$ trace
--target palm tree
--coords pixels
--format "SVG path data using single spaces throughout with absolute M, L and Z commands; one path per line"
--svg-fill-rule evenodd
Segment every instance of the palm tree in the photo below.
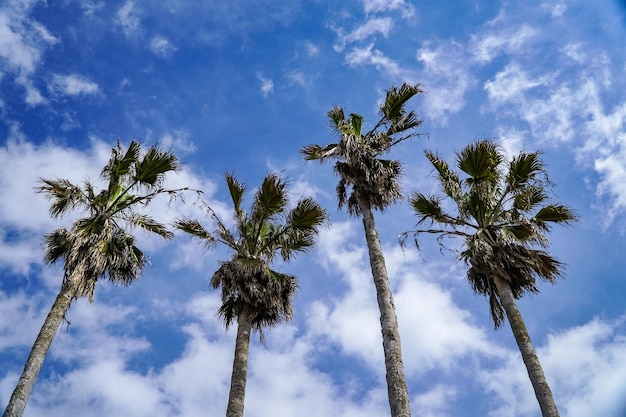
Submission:
M 376 289 L 380 316 L 389 400 L 392 417 L 410 417 L 409 399 L 402 358 L 401 347 L 396 314 L 383 254 L 372 210 L 383 211 L 389 206 L 402 198 L 398 179 L 401 173 L 401 164 L 397 161 L 378 158 L 387 152 L 395 145 L 418 134 L 413 129 L 422 124 L 413 111 L 407 113 L 405 106 L 409 99 L 422 92 L 418 85 L 403 84 L 400 88 L 394 87 L 387 91 L 385 100 L 380 107 L 380 118 L 371 130 L 363 134 L 363 116 L 352 113 L 346 119 L 342 107 L 333 107 L 328 113 L 332 128 L 339 138 L 338 143 L 332 143 L 325 146 L 311 145 L 304 147 L 301 151 L 306 160 L 336 160 L 334 170 L 339 176 L 339 182 L 336 189 L 340 208 L 346 206 L 349 214 L 362 217 L 363 221 L 373 277 Z
M 216 289 L 221 287 L 222 304 L 218 311 L 227 329 L 236 319 L 237 332 L 229 397 L 226 417 L 243 417 L 250 335 L 252 330 L 258 331 L 262 340 L 264 327 L 272 327 L 292 317 L 292 299 L 298 287 L 297 277 L 270 269 L 278 253 L 284 261 L 288 261 L 298 252 L 309 250 L 314 245 L 319 226 L 327 220 L 326 212 L 311 198 L 301 199 L 292 210 L 287 211 L 286 183 L 278 176 L 273 174 L 267 175 L 255 195 L 250 211 L 246 212 L 241 207 L 245 186 L 228 173 L 226 179 L 233 206 L 235 226 L 231 231 L 209 206 L 208 209 L 215 221 L 216 229 L 210 232 L 196 220 L 180 219 L 175 222 L 176 227 L 202 240 L 210 247 L 219 242 L 231 249 L 232 255 L 228 261 L 222 262 L 209 283 Z
M 436 228 L 414 230 L 416 239 L 419 233 L 435 233 L 441 238 L 449 236 L 460 236 L 465 242 L 459 258 L 468 265 L 467 278 L 474 291 L 489 298 L 490 312 L 496 329 L 502 324 L 505 312 L 520 351 L 544 417 L 557 417 L 559 414 L 550 389 L 515 300 L 527 293 L 539 293 L 535 278 L 553 283 L 562 272 L 563 265 L 544 250 L 548 245 L 546 234 L 553 224 L 569 224 L 577 219 L 572 209 L 560 204 L 551 204 L 546 189 L 550 184 L 539 152 L 529 153 L 521 152 L 507 164 L 503 153 L 493 141 L 483 140 L 471 144 L 457 154 L 457 166 L 464 174 L 453 171 L 443 159 L 430 151 L 425 154 L 436 170 L 445 196 L 453 203 L 451 212 L 443 203 L 443 198 L 415 193 L 410 198 L 411 205 L 419 218 L 418 226 L 427 221 Z
M 170 153 L 152 147 L 142 154 L 140 144 L 133 140 L 125 152 L 119 143 L 112 150 L 111 158 L 101 173 L 101 179 L 108 183 L 108 187 L 97 192 L 92 184 L 87 181 L 80 187 L 64 179 L 55 180 L 41 179 L 37 191 L 45 194 L 51 202 L 50 215 L 56 219 L 75 209 L 85 212 L 86 216 L 75 221 L 70 230 L 60 228 L 45 236 L 45 262 L 50 264 L 62 259 L 64 275 L 61 288 L 35 341 L 20 378 L 4 413 L 3 417 L 16 417 L 22 415 L 52 341 L 73 300 L 80 297 L 88 297 L 92 302 L 97 279 L 106 278 L 113 282 L 126 285 L 138 278 L 147 262 L 145 255 L 135 244 L 135 239 L 125 226 L 138 227 L 167 239 L 173 236 L 171 231 L 151 217 L 135 210 L 137 206 L 145 206 L 162 193 L 174 198 L 183 189 L 173 190 L 163 188 L 163 181 L 166 174 L 177 169 L 177 158 Z

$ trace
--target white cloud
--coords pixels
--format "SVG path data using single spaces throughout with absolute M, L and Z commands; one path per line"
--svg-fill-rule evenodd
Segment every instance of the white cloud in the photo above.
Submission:
M 401 335 L 404 363 L 408 374 L 419 374 L 436 367 L 448 367 L 464 356 L 479 353 L 487 355 L 498 354 L 499 349 L 488 344 L 484 329 L 473 326 L 471 314 L 455 306 L 450 293 L 416 275 L 415 254 L 410 255 L 394 244 L 394 248 L 385 248 L 385 258 L 390 278 L 395 284 L 393 289 Z M 319 244 L 327 270 L 340 276 L 348 286 L 347 292 L 328 302 L 318 301 L 312 306 L 308 321 L 313 333 L 339 344 L 344 352 L 358 357 L 376 371 L 380 371 L 383 356 L 376 296 L 365 246 L 352 247 L 348 243 L 359 231 L 354 223 L 333 223 L 333 229 L 320 233 Z M 415 299 L 420 299 L 420 303 L 414 303 Z
M 160 36 L 155 36 L 150 43 L 150 50 L 155 54 L 162 58 L 170 58 L 177 49 L 168 39 Z
M 415 15 L 415 9 L 413 5 L 403 0 L 363 0 L 365 12 L 368 14 L 373 13 L 379 13 L 384 11 L 388 11 L 399 10 L 402 14 L 402 18 L 409 18 Z
M 189 133 L 185 131 L 173 131 L 172 133 L 168 132 L 159 138 L 158 142 L 159 146 L 165 149 L 173 149 L 178 156 L 182 153 L 192 153 L 196 151 L 196 145 L 189 138 Z
M 469 50 L 475 60 L 482 64 L 491 61 L 501 53 L 515 54 L 519 54 L 523 53 L 523 49 L 529 41 L 538 36 L 539 31 L 525 24 L 518 27 L 506 27 L 499 31 L 480 35 L 472 35 Z
M 79 74 L 70 74 L 66 75 L 54 74 L 51 81 L 48 86 L 49 90 L 54 93 L 60 95 L 76 96 L 85 95 L 96 95 L 100 93 L 100 90 L 98 84 Z
M 421 78 L 423 82 L 423 88 L 427 91 L 423 98 L 426 116 L 435 123 L 446 124 L 449 116 L 465 108 L 465 94 L 474 86 L 476 82 L 468 64 L 468 59 L 463 46 L 455 42 L 443 42 L 435 46 L 427 43 L 417 51 L 417 60 L 421 62 L 424 68 Z
M 0 258 L 5 261 L 4 266 L 23 273 L 29 272 L 29 263 L 41 260 L 42 235 L 62 225 L 69 227 L 74 216 L 70 215 L 60 220 L 51 220 L 48 214 L 48 204 L 43 195 L 37 194 L 34 188 L 38 185 L 38 178 L 67 179 L 76 184 L 81 184 L 83 180 L 88 179 L 97 187 L 103 187 L 99 179 L 100 171 L 110 157 L 110 151 L 114 143 L 105 143 L 97 139 L 92 139 L 91 147 L 83 151 L 62 147 L 51 142 L 35 145 L 24 140 L 18 126 L 14 126 L 12 134 L 5 146 L 0 147 L 0 188 L 12 198 L 0 199 L 0 236 L 10 224 L 11 231 L 19 233 L 20 239 L 4 239 L 0 245 L 3 249 L 3 254 Z M 178 216 L 202 217 L 206 212 L 201 206 L 194 204 L 197 198 L 194 191 L 188 191 L 185 196 L 187 205 L 178 200 L 176 204 L 171 204 L 168 198 L 155 199 L 146 212 L 154 215 L 163 222 L 168 222 Z M 184 167 L 180 171 L 168 176 L 165 186 L 173 189 L 187 187 L 191 189 L 204 191 L 202 198 L 210 202 L 220 214 L 225 214 L 224 204 L 212 202 L 212 196 L 216 188 L 215 184 Z M 143 246 L 156 249 L 164 244 L 161 239 L 139 233 L 138 237 Z M 191 146 L 183 137 L 171 137 L 172 147 Z M 20 176 L 15 176 L 14 172 L 20 172 Z M 163 139 L 167 141 L 168 134 Z
M 494 79 L 486 82 L 484 87 L 488 94 L 490 99 L 497 104 L 504 102 L 520 102 L 527 90 L 540 86 L 544 86 L 550 82 L 550 75 L 545 75 L 537 79 L 530 79 L 527 74 L 518 63 L 512 62 L 501 71 L 496 74 Z
M 309 56 L 312 57 L 317 56 L 319 53 L 319 48 L 313 43 L 309 41 L 308 40 L 305 44 L 306 49 Z
M 260 88 L 263 95 L 266 99 L 268 97 L 270 93 L 273 93 L 274 88 L 274 84 L 272 79 L 266 78 L 261 73 L 257 73 L 257 79 L 261 82 L 261 86 Z
M 26 90 L 26 103 L 33 106 L 46 102 L 38 88 L 34 85 L 31 77 L 37 71 L 43 52 L 51 45 L 57 43 L 58 39 L 54 36 L 41 24 L 27 17 L 34 3 L 24 2 L 13 2 L 0 9 L 0 70 L 4 69 L 15 75 L 15 81 Z
M 117 15 L 116 24 L 119 26 L 126 37 L 130 37 L 137 33 L 141 28 L 141 23 L 140 19 L 141 11 L 136 8 L 134 1 L 129 0 L 118 10 Z
M 388 37 L 393 25 L 393 19 L 386 17 L 384 18 L 375 18 L 370 20 L 345 35 L 341 30 L 338 30 L 338 42 L 334 45 L 334 49 L 338 52 L 341 52 L 347 45 L 364 40 L 378 33 L 382 34 L 384 37 Z
M 404 71 L 397 63 L 385 55 L 379 50 L 373 48 L 374 44 L 372 43 L 363 48 L 353 48 L 346 56 L 346 61 L 350 66 L 371 65 L 388 77 L 396 80 Z
M 428 391 L 413 398 L 411 402 L 413 410 L 417 410 L 416 414 L 423 417 L 441 417 L 449 415 L 446 411 L 457 397 L 458 392 L 456 388 L 442 385 L 436 385 Z
M 586 324 L 549 336 L 546 345 L 538 348 L 537 352 L 557 403 L 563 415 L 570 417 L 582 417 L 591 415 L 614 416 L 621 416 L 626 409 L 626 402 L 623 397 L 626 392 L 626 360 L 623 353 L 626 348 L 626 339 L 621 322 L 611 323 L 596 319 Z M 539 408 L 524 366 L 518 353 L 512 352 L 504 367 L 491 371 L 483 371 L 482 378 L 485 387 L 501 401 L 499 408 L 492 415 L 505 417 L 514 416 L 521 417 L 538 415 Z

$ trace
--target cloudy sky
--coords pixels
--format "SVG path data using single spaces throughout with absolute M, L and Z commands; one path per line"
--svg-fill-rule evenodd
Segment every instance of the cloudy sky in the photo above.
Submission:
M 36 335 L 61 283 L 61 269 L 42 265 L 42 236 L 73 219 L 50 220 L 45 199 L 33 191 L 38 177 L 96 180 L 118 137 L 126 144 L 133 138 L 174 150 L 184 168 L 169 179 L 170 186 L 188 186 L 205 191 L 203 198 L 227 217 L 228 209 L 223 174 L 230 171 L 252 189 L 271 171 L 287 176 L 293 197 L 312 194 L 329 212 L 332 224 L 322 232 L 315 252 L 277 268 L 300 277 L 295 320 L 267 332 L 265 346 L 253 338 L 245 409 L 248 417 L 380 417 L 388 414 L 378 314 L 361 223 L 336 209 L 333 166 L 302 162 L 298 152 L 305 144 L 334 142 L 325 114 L 334 104 L 363 115 L 370 124 L 387 87 L 405 82 L 420 83 L 425 93 L 409 103 L 423 121 L 423 137 L 401 145 L 391 156 L 405 163 L 404 191 L 437 192 L 436 182 L 422 151 L 429 148 L 448 158 L 475 138 L 494 138 L 509 152 L 542 150 L 557 200 L 573 207 L 582 219 L 572 227 L 553 230 L 551 252 L 567 266 L 563 279 L 519 303 L 563 417 L 623 417 L 626 413 L 626 134 L 626 3 L 614 0 L 447 1 L 371 0 L 257 1 L 199 2 L 193 1 L 3 0 L 0 9 L 0 403 L 6 404 Z M 207 284 L 225 251 L 210 251 L 183 235 L 168 244 L 139 233 L 141 244 L 152 264 L 132 287 L 121 288 L 102 281 L 93 304 L 76 301 L 56 337 L 26 411 L 26 416 L 177 416 L 186 417 L 222 415 L 226 407 L 235 331 L 226 331 L 216 317 L 220 297 Z M 454 253 L 439 250 L 435 241 L 422 242 L 422 251 L 399 248 L 396 237 L 416 223 L 406 202 L 377 217 L 397 307 L 413 416 L 539 417 L 539 410 L 508 326 L 494 332 L 486 300 L 472 293 Z M 182 205 L 156 201 L 151 213 L 166 222 L 182 214 L 204 217 L 200 202 L 191 194 Z

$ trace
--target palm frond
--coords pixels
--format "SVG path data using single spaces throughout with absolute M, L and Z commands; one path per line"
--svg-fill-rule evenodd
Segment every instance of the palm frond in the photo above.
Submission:
M 158 235 L 166 239 L 174 238 L 174 234 L 164 225 L 160 223 L 153 218 L 145 214 L 136 213 L 132 213 L 127 219 L 130 224 L 141 228 L 147 231 Z
M 449 216 L 444 213 L 440 203 L 441 203 L 440 199 L 432 196 L 428 197 L 420 193 L 415 192 L 410 198 L 409 201 L 413 210 L 419 219 L 417 224 L 421 224 L 428 219 L 431 223 L 448 223 Z
M 277 174 L 270 174 L 265 177 L 260 189 L 256 193 L 251 214 L 254 219 L 270 219 L 275 215 L 281 213 L 286 209 L 287 201 L 287 196 L 285 192 L 285 182 Z
M 521 153 L 512 159 L 509 165 L 509 168 L 506 179 L 506 184 L 510 189 L 514 190 L 524 186 L 534 181 L 538 175 L 545 173 L 543 163 L 540 158 L 540 152 L 536 152 L 532 153 Z
M 538 211 L 532 219 L 532 221 L 544 230 L 549 230 L 549 223 L 565 224 L 566 225 L 570 224 L 577 220 L 577 217 L 573 211 L 569 208 L 567 206 L 555 204 L 551 204 L 546 206 L 545 206 Z
M 344 134 L 359 138 L 362 136 L 362 125 L 365 118 L 359 114 L 351 113 L 348 118 L 347 123 L 344 124 L 343 129 Z
M 503 160 L 502 154 L 498 151 L 498 147 L 494 142 L 487 140 L 481 140 L 473 143 L 462 150 L 457 156 L 458 168 L 469 176 L 468 180 L 470 184 L 483 181 L 490 182 L 496 182 L 499 178 L 499 174 L 498 169 Z
M 50 216 L 54 219 L 58 218 L 78 206 L 89 207 L 89 200 L 81 188 L 64 179 L 54 180 L 40 178 L 38 183 L 42 184 L 34 189 L 38 192 L 45 194 L 46 198 L 51 201 L 49 212 Z
M 64 228 L 60 228 L 51 233 L 45 235 L 44 238 L 45 242 L 44 261 L 47 264 L 52 264 L 61 259 L 65 258 L 71 249 L 71 243 L 69 237 L 69 232 Z
M 313 229 L 315 230 L 327 220 L 328 216 L 327 212 L 314 200 L 311 198 L 304 198 L 299 201 L 294 209 L 292 209 L 288 215 L 286 224 L 290 227 L 297 230 L 309 230 Z
M 302 148 L 300 152 L 304 157 L 305 160 L 318 160 L 323 161 L 329 158 L 334 158 L 338 157 L 337 151 L 339 146 L 336 144 L 330 144 L 323 147 L 316 145 L 309 145 Z
M 232 175 L 227 173 L 226 176 L 226 181 L 229 191 L 235 212 L 238 218 L 241 210 L 241 206 L 243 195 L 245 192 L 245 186 Z
M 328 111 L 327 115 L 329 119 L 330 126 L 334 133 L 339 135 L 343 135 L 343 126 L 345 123 L 345 116 L 342 108 L 338 106 L 334 106 Z
M 112 147 L 112 154 L 107 165 L 103 169 L 101 173 L 101 178 L 109 182 L 111 186 L 116 187 L 120 185 L 120 180 L 121 178 L 130 174 L 132 169 L 139 158 L 141 147 L 140 143 L 134 140 L 132 140 L 125 153 L 124 151 L 119 140 L 118 139 L 116 147 Z
M 161 150 L 155 146 L 151 146 L 141 160 L 136 162 L 135 165 L 134 181 L 144 186 L 153 187 L 159 186 L 162 182 L 166 173 L 170 172 L 177 171 L 178 167 L 178 161 L 176 156 L 170 152 L 168 152 Z
M 445 194 L 454 200 L 457 205 L 460 205 L 462 190 L 462 186 L 458 174 L 451 170 L 446 162 L 437 155 L 427 150 L 425 154 L 427 158 L 438 172 L 440 183 Z
M 422 93 L 422 90 L 419 88 L 420 84 L 412 85 L 405 83 L 399 88 L 394 86 L 387 90 L 385 100 L 380 108 L 380 112 L 383 116 L 384 119 L 390 121 L 392 124 L 404 117 L 406 113 L 405 106 L 408 101 L 417 94 Z
M 216 241 L 216 240 L 213 234 L 205 229 L 196 219 L 179 218 L 174 221 L 174 227 L 184 232 L 200 239 L 208 246 L 212 246 Z

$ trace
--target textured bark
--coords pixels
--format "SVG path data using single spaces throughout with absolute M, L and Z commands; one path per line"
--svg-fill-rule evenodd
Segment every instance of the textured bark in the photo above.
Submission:
M 16 387 L 4 412 L 3 417 L 21 417 L 23 413 L 44 361 L 55 335 L 70 305 L 75 293 L 70 285 L 64 283 L 49 312 L 35 341 Z
M 235 347 L 235 353 L 233 363 L 233 369 L 231 379 L 231 384 L 227 409 L 226 413 L 226 417 L 243 417 L 244 409 L 245 392 L 247 379 L 247 370 L 251 329 L 251 323 L 246 314 L 241 314 L 238 318 L 238 326 Z
M 509 284 L 505 279 L 496 277 L 495 282 L 501 303 L 506 313 L 508 321 L 510 325 L 521 354 L 542 413 L 542 417 L 560 417 L 551 391 L 536 353 L 524 322 L 515 300 Z
M 401 349 L 401 344 L 396 313 L 383 253 L 372 210 L 367 201 L 363 199 L 358 200 L 362 214 L 371 267 L 377 294 L 377 299 L 380 312 L 380 319 L 386 370 L 386 378 L 388 389 L 388 395 L 392 417 L 410 417 L 410 408 L 408 390 L 405 377 Z

